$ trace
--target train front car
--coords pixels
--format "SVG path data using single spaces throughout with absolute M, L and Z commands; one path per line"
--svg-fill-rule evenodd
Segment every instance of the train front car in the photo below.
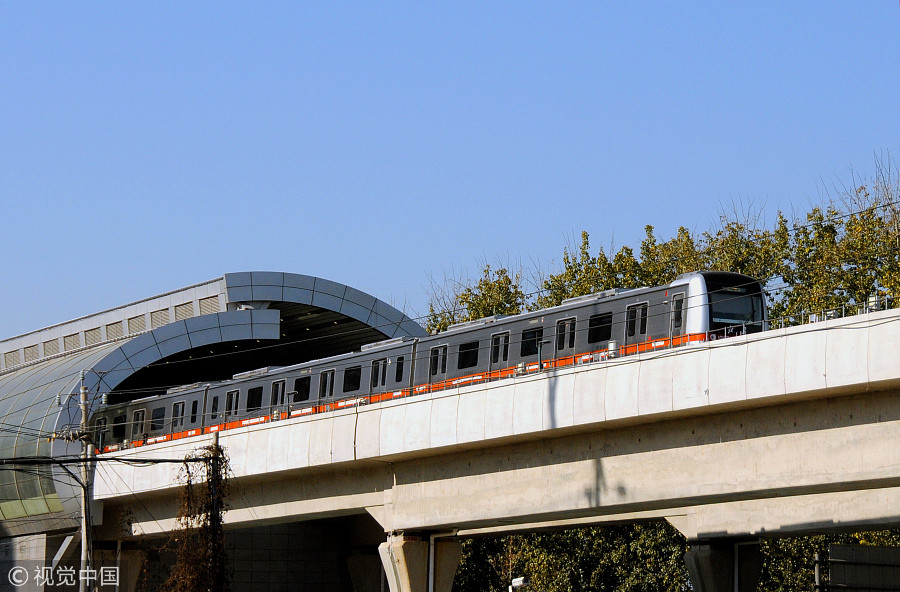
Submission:
M 677 286 L 688 285 L 687 312 L 687 333 L 694 335 L 705 335 L 707 339 L 712 340 L 764 331 L 767 327 L 767 318 L 764 293 L 760 282 L 752 277 L 730 272 L 697 272 L 680 276 L 672 285 L 673 289 Z

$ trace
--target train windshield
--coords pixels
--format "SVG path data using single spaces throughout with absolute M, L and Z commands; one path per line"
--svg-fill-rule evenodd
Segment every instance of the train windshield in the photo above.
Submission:
M 765 313 L 763 297 L 759 283 L 746 278 L 741 281 L 739 276 L 726 278 L 715 278 L 707 277 L 707 285 L 709 302 L 710 324 L 710 331 L 721 336 L 759 332 L 764 329 Z

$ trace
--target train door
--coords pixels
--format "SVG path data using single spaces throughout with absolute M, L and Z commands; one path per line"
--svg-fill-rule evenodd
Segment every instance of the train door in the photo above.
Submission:
M 374 393 L 383 391 L 387 380 L 387 358 L 372 360 L 370 375 L 370 393 Z
M 98 450 L 102 452 L 107 440 L 107 436 L 108 430 L 107 425 L 108 421 L 106 417 L 99 417 L 95 423 L 95 438 L 97 451 Z
M 634 353 L 638 351 L 638 345 L 647 339 L 648 308 L 649 304 L 646 302 L 628 306 L 626 310 L 625 353 Z
M 219 404 L 219 396 L 217 395 L 212 397 L 211 401 L 210 412 L 210 420 L 212 421 L 217 420 L 218 416 Z
M 171 429 L 173 433 L 184 426 L 185 412 L 185 401 L 181 401 L 173 404 L 172 410 Z
M 685 293 L 673 294 L 670 305 L 670 327 L 669 336 L 671 345 L 678 345 L 683 341 L 677 338 L 682 335 L 684 331 L 684 316 Z
M 320 373 L 319 382 L 319 399 L 329 398 L 333 396 L 335 370 L 329 370 Z
M 226 392 L 224 415 L 225 422 L 234 416 L 237 415 L 238 410 L 239 394 L 238 390 Z
M 144 425 L 145 423 L 146 409 L 138 409 L 133 411 L 131 429 L 131 440 L 142 440 L 146 437 Z
M 498 378 L 502 377 L 502 371 L 508 367 L 509 354 L 510 332 L 505 332 L 492 335 L 491 343 L 490 362 L 490 372 L 492 378 Z
M 271 386 L 270 411 L 272 416 L 276 419 L 278 418 L 287 411 L 285 393 L 285 380 L 272 382 Z
M 430 353 L 429 376 L 429 383 L 433 384 L 441 382 L 446 379 L 448 346 L 443 345 L 431 348 Z
M 576 318 L 569 318 L 557 322 L 556 327 L 556 351 L 555 358 L 557 358 L 556 364 L 570 364 L 574 361 L 565 359 L 574 356 L 576 335 Z

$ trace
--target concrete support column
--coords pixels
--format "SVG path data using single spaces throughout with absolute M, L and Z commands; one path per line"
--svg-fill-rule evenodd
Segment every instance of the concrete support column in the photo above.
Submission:
M 456 540 L 446 540 L 436 539 L 434 543 L 434 588 L 429 592 L 451 592 L 453 582 L 459 563 L 461 556 L 461 543 Z
M 427 592 L 427 583 L 428 543 L 419 537 L 402 536 L 391 536 L 388 541 L 379 545 L 379 553 L 391 592 Z
M 402 535 L 389 537 L 388 541 L 379 545 L 379 552 L 391 592 L 450 592 L 461 553 L 461 544 L 455 541 L 435 540 L 433 549 L 429 549 L 429 541 L 418 537 Z M 433 568 L 429 569 L 429 555 L 433 558 Z M 430 587 L 429 580 L 432 576 L 434 580 Z
M 732 540 L 722 541 L 698 541 L 691 544 L 690 550 L 685 553 L 685 560 L 694 590 L 698 592 L 755 592 L 760 575 L 761 559 L 758 542 L 736 542 Z

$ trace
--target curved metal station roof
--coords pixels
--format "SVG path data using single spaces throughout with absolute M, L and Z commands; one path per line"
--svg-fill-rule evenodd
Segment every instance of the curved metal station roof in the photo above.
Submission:
M 104 393 L 111 402 L 147 396 L 175 385 L 228 378 L 239 372 L 267 366 L 286 365 L 360 349 L 361 345 L 393 337 L 427 335 L 426 331 L 400 311 L 370 295 L 340 283 L 306 275 L 271 272 L 226 273 L 223 277 L 13 338 L 0 341 L 0 459 L 28 456 L 63 456 L 80 454 L 80 444 L 47 437 L 76 429 L 81 419 L 78 404 L 82 373 L 94 405 Z M 63 471 L 44 469 L 36 471 L 0 471 L 0 519 L 7 536 L 78 527 L 77 489 Z

